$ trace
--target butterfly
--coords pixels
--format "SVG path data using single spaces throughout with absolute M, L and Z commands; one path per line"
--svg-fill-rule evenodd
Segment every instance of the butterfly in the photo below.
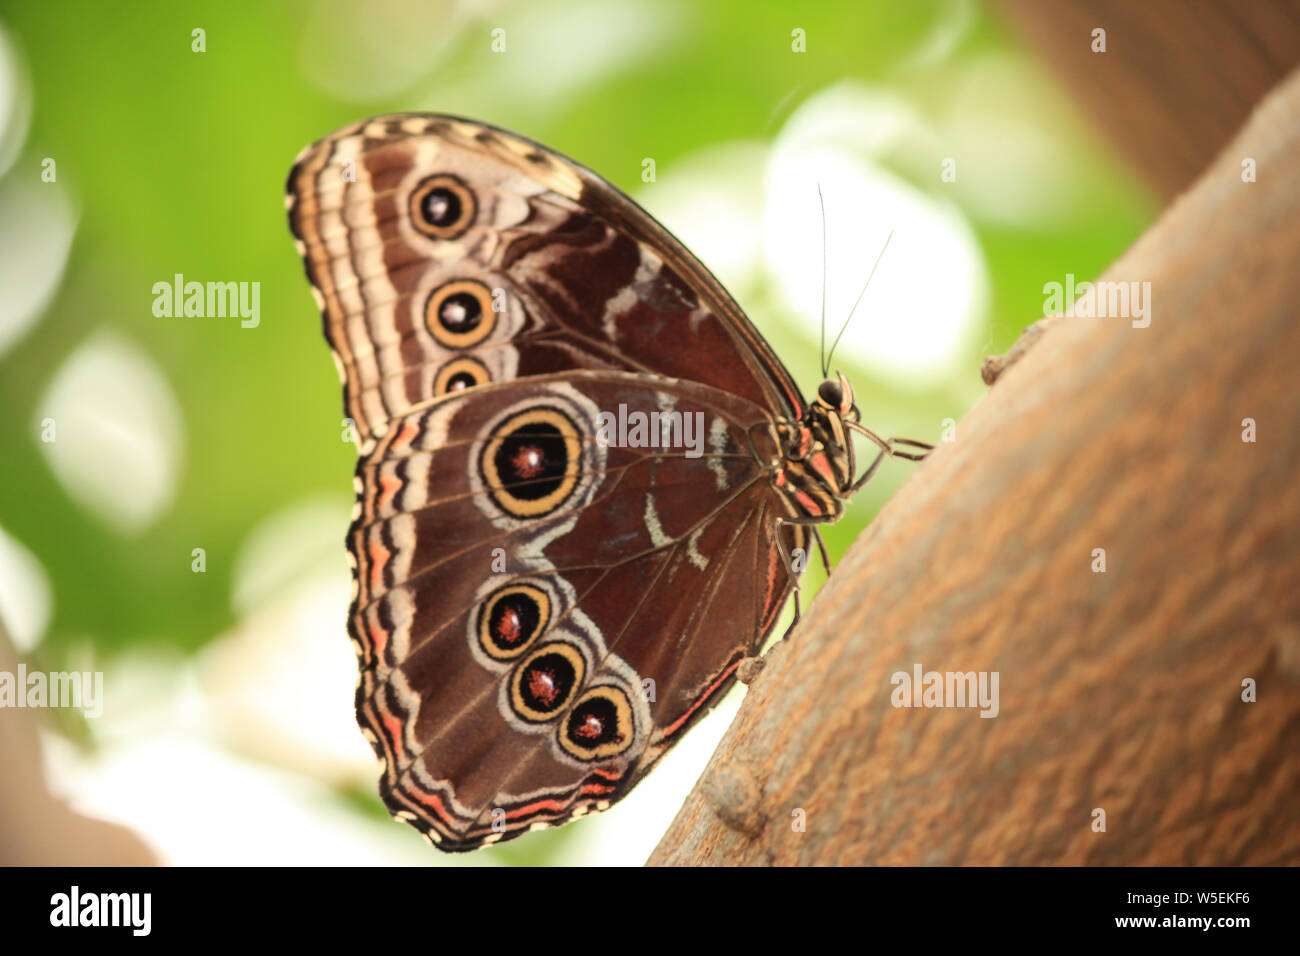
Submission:
M 356 502 L 347 541 L 354 580 L 348 627 L 360 663 L 355 705 L 360 727 L 384 765 L 379 790 L 388 809 L 445 851 L 469 850 L 604 809 L 624 795 L 733 684 L 739 664 L 760 650 L 793 592 L 798 616 L 798 573 L 814 539 L 827 560 L 816 525 L 834 520 L 886 455 L 919 460 L 930 446 L 907 439 L 884 440 L 863 426 L 846 377 L 827 378 L 807 404 L 781 361 L 713 275 L 649 214 L 596 174 L 542 145 L 486 124 L 449 115 L 399 114 L 372 118 L 328 135 L 299 154 L 287 181 L 287 213 L 343 384 L 345 415 L 357 438 Z M 852 434 L 875 443 L 876 460 L 858 475 Z

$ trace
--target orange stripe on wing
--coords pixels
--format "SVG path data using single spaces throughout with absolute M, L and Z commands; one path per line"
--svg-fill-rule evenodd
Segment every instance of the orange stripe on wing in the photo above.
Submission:
M 389 634 L 379 623 L 370 621 L 370 615 L 367 613 L 367 630 L 369 634 L 371 647 L 375 656 L 381 657 L 386 646 Z
M 384 738 L 388 742 L 391 759 L 397 764 L 406 762 L 407 756 L 402 738 L 403 728 L 403 721 L 391 712 L 383 702 L 381 694 L 376 702 L 376 715 L 379 720 Z
M 433 813 L 453 835 L 460 832 L 457 824 L 464 824 L 447 809 L 441 797 L 434 793 L 427 792 L 421 789 L 404 788 L 399 791 L 402 797 L 423 807 Z
M 530 817 L 544 811 L 563 812 L 573 806 L 573 799 L 561 800 L 553 798 L 544 798 L 514 808 L 506 812 L 506 819 L 517 819 Z M 608 785 L 594 783 L 587 783 L 580 788 L 576 796 L 595 796 L 611 794 L 616 788 Z
M 665 739 L 676 733 L 689 718 L 703 705 L 722 684 L 728 680 L 739 665 L 740 658 L 728 665 L 707 689 L 677 721 L 665 728 L 662 735 Z
M 370 589 L 372 594 L 380 592 L 383 588 L 383 574 L 387 562 L 392 556 L 392 552 L 385 546 L 377 531 L 371 535 L 367 548 L 370 565 Z
M 413 419 L 405 419 L 400 430 L 395 436 L 389 446 L 389 454 L 411 451 L 413 440 L 419 436 L 420 428 Z
M 396 474 L 386 474 L 381 471 L 379 475 L 380 492 L 377 504 L 377 510 L 389 509 L 396 494 L 404 486 L 402 481 Z
M 774 550 L 769 553 L 769 565 L 767 577 L 767 588 L 764 597 L 764 611 L 763 624 L 761 630 L 765 634 L 770 627 L 784 602 L 778 602 L 774 601 L 776 589 L 776 576 L 779 562 L 778 553 Z

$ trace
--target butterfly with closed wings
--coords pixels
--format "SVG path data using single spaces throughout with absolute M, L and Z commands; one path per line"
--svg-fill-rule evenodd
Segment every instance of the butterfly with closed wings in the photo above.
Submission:
M 852 390 L 844 376 L 826 380 L 806 405 L 782 362 L 710 272 L 648 214 L 596 174 L 534 142 L 485 124 L 447 115 L 397 114 L 350 125 L 302 151 L 288 178 L 288 216 L 344 387 L 344 407 L 360 446 L 353 521 L 346 537 L 355 581 L 348 625 L 359 659 L 357 719 L 384 766 L 379 788 L 386 806 L 443 850 L 464 851 L 604 809 L 624 795 L 733 684 L 738 665 L 762 648 L 797 585 L 796 561 L 887 454 L 919 460 L 930 446 L 905 439 L 883 440 L 861 425 Z M 689 416 L 705 424 L 698 456 L 656 443 L 612 443 L 598 429 L 600 414 L 623 407 L 657 413 L 667 435 Z M 857 475 L 852 434 L 875 442 L 874 463 Z

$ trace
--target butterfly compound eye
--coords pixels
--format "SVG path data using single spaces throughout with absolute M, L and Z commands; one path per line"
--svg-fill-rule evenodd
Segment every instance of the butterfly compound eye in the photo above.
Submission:
M 840 384 L 836 381 L 828 379 L 822 382 L 818 390 L 818 396 L 821 401 L 831 406 L 832 408 L 839 409 L 843 398 L 843 393 Z
M 411 219 L 416 228 L 422 233 L 433 238 L 442 239 L 454 238 L 465 232 L 474 219 L 476 206 L 473 194 L 458 178 L 448 175 L 437 175 L 424 180 L 412 193 L 410 204 Z

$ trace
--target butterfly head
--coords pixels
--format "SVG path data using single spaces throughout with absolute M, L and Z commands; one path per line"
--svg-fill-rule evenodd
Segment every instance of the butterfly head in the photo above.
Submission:
M 855 403 L 852 386 L 844 375 L 837 370 L 837 379 L 827 379 L 820 384 L 815 401 L 809 406 L 809 414 L 815 409 L 822 415 L 836 414 L 842 419 L 857 421 L 859 417 L 859 412 Z

